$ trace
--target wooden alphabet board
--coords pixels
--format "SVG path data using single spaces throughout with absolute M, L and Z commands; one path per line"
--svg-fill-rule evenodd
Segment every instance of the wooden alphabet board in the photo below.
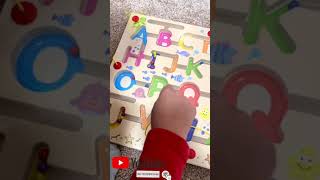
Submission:
M 130 17 L 117 50 L 113 58 L 110 69 L 110 101 L 111 105 L 110 116 L 110 141 L 122 145 L 142 151 L 146 135 L 150 129 L 150 114 L 154 103 L 157 99 L 160 91 L 165 85 L 170 84 L 174 86 L 187 97 L 189 97 L 190 102 L 196 107 L 197 113 L 189 132 L 187 139 L 189 146 L 196 151 L 196 157 L 187 161 L 192 164 L 210 169 L 210 128 L 210 38 L 210 29 L 201 27 L 157 18 L 133 13 Z

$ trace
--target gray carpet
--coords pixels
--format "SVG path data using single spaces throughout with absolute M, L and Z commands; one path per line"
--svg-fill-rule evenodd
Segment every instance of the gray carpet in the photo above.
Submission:
M 176 21 L 200 26 L 210 28 L 210 0 L 140 0 L 111 0 L 110 9 L 111 10 L 110 15 L 111 40 L 110 43 L 111 54 L 115 54 L 114 53 L 120 41 L 121 37 L 126 25 L 130 13 L 135 12 L 143 14 Z M 210 172 L 209 170 L 191 165 L 188 164 L 185 170 L 184 174 L 183 179 L 188 180 L 206 180 L 210 179 Z M 136 150 L 124 147 L 120 147 L 121 153 L 124 156 L 134 157 L 138 158 L 140 156 L 140 152 Z M 125 170 L 120 170 L 117 175 L 116 180 L 126 180 L 130 179 L 133 169 L 129 169 Z

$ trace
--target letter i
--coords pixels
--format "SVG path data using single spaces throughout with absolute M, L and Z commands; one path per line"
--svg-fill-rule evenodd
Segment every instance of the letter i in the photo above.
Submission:
M 159 53 L 157 53 L 157 52 L 153 50 L 151 53 L 152 53 L 151 60 L 149 64 L 146 66 L 151 69 L 155 69 L 155 63 L 157 55 L 159 55 Z

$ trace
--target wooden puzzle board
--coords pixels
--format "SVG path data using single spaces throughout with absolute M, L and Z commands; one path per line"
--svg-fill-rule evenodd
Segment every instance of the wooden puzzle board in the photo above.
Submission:
M 81 113 L 77 107 L 71 105 L 71 100 L 80 97 L 82 91 L 88 84 L 99 83 L 103 86 L 107 85 L 105 65 L 106 61 L 107 38 L 104 33 L 107 28 L 106 13 L 107 5 L 106 1 L 98 1 L 95 11 L 91 16 L 83 16 L 80 12 L 81 1 L 76 0 L 66 1 L 55 1 L 49 6 L 41 5 L 39 0 L 28 0 L 37 7 L 38 15 L 35 21 L 31 25 L 23 26 L 15 24 L 10 17 L 11 10 L 14 2 L 7 0 L 0 15 L 1 38 L 0 49 L 1 58 L 0 73 L 1 85 L 0 92 L 1 106 L 10 108 L 10 112 L 2 107 L 0 111 L 0 132 L 6 136 L 0 155 L 0 179 L 22 179 L 26 172 L 32 149 L 35 144 L 42 141 L 50 146 L 49 165 L 55 167 L 56 175 L 52 175 L 53 179 L 62 179 L 70 177 L 74 179 L 97 179 L 101 170 L 97 160 L 96 143 L 98 137 L 106 135 L 105 118 L 107 114 L 100 115 Z M 60 29 L 74 38 L 80 50 L 80 57 L 85 63 L 85 71 L 75 75 L 73 79 L 60 89 L 43 93 L 31 91 L 18 84 L 14 71 L 14 60 L 17 52 L 16 48 L 24 45 L 23 41 L 29 33 L 35 30 L 48 27 Z M 42 69 L 37 72 L 43 77 L 49 74 L 59 75 L 64 73 L 64 69 L 56 63 L 66 59 L 62 51 L 50 48 L 39 55 L 39 59 L 49 63 L 44 65 Z M 56 21 L 52 20 L 54 13 L 58 16 L 72 15 L 74 19 L 72 26 L 65 26 Z M 65 19 L 61 19 L 61 23 L 65 23 Z
M 292 156 L 295 162 L 299 162 L 299 158 L 305 154 L 301 153 L 301 149 L 308 149 L 312 152 L 311 159 L 313 159 L 315 171 L 317 175 L 312 175 L 311 179 L 320 180 L 319 171 L 320 144 L 316 137 L 319 137 L 320 113 L 320 87 L 317 82 L 320 74 L 318 69 L 320 64 L 319 60 L 315 57 L 319 56 L 317 44 L 319 40 L 318 34 L 320 27 L 315 25 L 320 16 L 319 6 L 314 5 L 312 9 L 312 1 L 300 1 L 302 6 L 291 10 L 282 15 L 280 21 L 283 26 L 294 41 L 296 45 L 296 50 L 292 53 L 288 54 L 281 52 L 271 37 L 269 32 L 263 27 L 260 33 L 259 38 L 256 44 L 248 45 L 244 43 L 243 32 L 247 16 L 249 12 L 251 0 L 236 2 L 229 0 L 224 1 L 217 1 L 217 17 L 214 23 L 215 29 L 215 40 L 212 45 L 216 48 L 224 43 L 228 44 L 229 50 L 233 49 L 237 52 L 232 54 L 231 63 L 214 63 L 214 88 L 222 90 L 230 74 L 237 71 L 241 67 L 263 67 L 273 71 L 275 75 L 279 76 L 282 80 L 288 92 L 288 110 L 281 122 L 281 127 L 284 134 L 283 142 L 275 144 L 277 160 L 276 169 L 272 178 L 276 180 L 293 179 L 303 180 L 308 179 L 304 174 L 310 173 L 297 168 L 297 165 L 290 163 L 289 160 Z M 255 110 L 261 110 L 268 113 L 272 105 L 268 92 L 257 83 L 244 88 L 239 95 L 237 106 L 241 109 L 251 113 Z M 218 54 L 214 57 L 219 59 L 222 55 L 228 56 L 227 48 L 224 50 L 212 51 Z M 301 177 L 291 177 L 295 172 L 300 173 Z M 252 57 L 253 49 L 260 51 Z M 278 1 L 284 4 L 291 1 Z M 268 5 L 272 5 L 271 1 L 266 1 Z M 272 10 L 278 6 L 273 6 Z M 213 61 L 213 55 L 210 61 Z
M 155 92 L 153 96 L 148 96 L 148 92 L 153 83 L 150 83 L 155 79 L 166 79 L 168 83 L 178 88 L 187 82 L 195 84 L 200 90 L 200 97 L 198 101 L 197 113 L 196 117 L 198 121 L 192 140 L 188 143 L 196 152 L 196 157 L 187 162 L 202 167 L 209 168 L 210 146 L 204 143 L 209 137 L 210 129 L 210 67 L 209 58 L 210 46 L 207 50 L 203 50 L 205 40 L 209 43 L 208 31 L 211 29 L 171 21 L 133 13 L 130 17 L 110 67 L 110 101 L 111 105 L 110 116 L 110 140 L 115 143 L 136 149 L 142 150 L 146 135 L 150 128 L 142 128 L 140 117 L 140 106 L 145 105 L 146 116 L 149 116 L 154 103 L 157 99 L 159 92 Z M 128 46 L 135 47 L 136 38 L 132 37 L 144 27 L 136 29 L 132 19 L 135 15 L 141 18 L 146 17 L 145 25 L 147 34 L 147 43 L 143 52 L 144 56 L 137 67 L 135 58 L 129 57 L 127 63 L 125 60 Z M 134 77 L 136 84 L 126 90 L 122 91 L 115 87 L 115 80 L 124 72 L 131 72 Z M 157 39 L 160 33 L 169 30 L 172 34 L 172 43 L 169 47 L 164 47 L 157 44 Z M 194 57 L 194 63 L 202 61 L 198 68 L 202 75 L 201 79 L 192 71 L 190 76 L 185 75 L 188 64 L 189 57 Z M 166 67 L 170 68 L 172 64 L 174 57 L 178 57 L 177 67 L 173 73 L 165 72 L 163 68 Z M 126 110 L 126 115 L 121 123 L 116 123 L 122 105 Z M 155 69 L 148 68 L 148 64 L 151 63 L 152 55 L 151 51 L 156 51 L 158 54 L 154 63 Z M 188 34 L 183 43 L 187 46 L 193 46 L 192 50 L 183 49 L 179 41 L 184 34 Z M 121 87 L 127 87 L 133 79 L 120 79 Z M 195 94 L 193 90 L 188 88 L 184 95 L 193 97 Z M 114 68 L 113 64 L 119 62 L 122 64 L 120 69 Z M 164 85 L 158 84 L 159 91 Z M 202 113 L 205 114 L 203 119 Z M 165 43 L 161 45 L 167 46 Z

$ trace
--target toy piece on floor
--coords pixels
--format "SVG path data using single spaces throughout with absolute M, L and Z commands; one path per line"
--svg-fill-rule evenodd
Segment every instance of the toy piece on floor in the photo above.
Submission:
M 51 5 L 54 1 L 55 0 L 39 0 L 40 4 L 47 6 Z
M 68 27 L 72 26 L 72 25 L 75 20 L 74 16 L 71 14 L 59 15 L 54 14 L 52 17 L 52 20 L 58 22 L 60 25 Z
M 35 146 L 35 147 L 31 157 L 31 166 L 27 175 L 27 180 L 47 180 L 48 178 L 48 171 L 49 167 L 48 165 L 49 147 L 47 144 L 43 143 L 40 143 Z
M 91 16 L 95 11 L 97 4 L 98 0 L 82 0 L 81 5 L 80 11 L 82 15 L 87 16 Z
M 17 1 L 17 2 L 13 7 L 11 10 L 11 17 L 14 22 L 19 25 L 27 25 L 33 23 L 37 16 L 37 10 L 36 6 L 32 3 L 26 1 L 22 1 L 22 2 Z

